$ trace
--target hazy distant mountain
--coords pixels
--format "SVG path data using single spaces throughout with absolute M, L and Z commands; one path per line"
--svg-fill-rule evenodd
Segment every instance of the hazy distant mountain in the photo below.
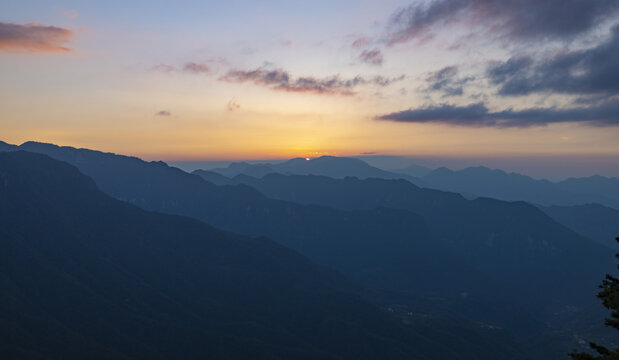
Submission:
M 216 168 L 209 171 L 223 175 L 227 177 L 233 177 L 238 175 L 243 174 L 256 177 L 261 177 L 267 174 L 278 172 L 274 169 L 272 164 L 252 164 L 244 162 L 232 162 L 228 167 L 224 168 Z
M 494 170 L 483 167 L 471 167 L 457 171 L 441 168 L 435 170 L 422 178 L 428 187 L 444 190 L 472 194 L 506 200 L 520 200 L 543 205 L 578 205 L 590 203 L 599 203 L 619 210 L 619 179 L 594 176 L 588 178 L 568 179 L 557 183 L 546 180 L 537 180 L 524 175 L 513 173 L 507 173 L 501 170 Z
M 560 189 L 576 196 L 588 197 L 592 199 L 590 202 L 595 202 L 618 209 L 619 209 L 619 178 L 612 178 L 596 175 L 584 178 L 570 178 L 557 183 Z
M 69 165 L 38 154 L 16 152 L 0 154 L 0 265 L 3 270 L 0 301 L 0 352 L 4 358 L 123 359 L 204 358 L 237 359 L 358 359 L 463 358 L 457 348 L 447 345 L 436 348 L 433 336 L 447 337 L 424 327 L 405 327 L 396 319 L 360 298 L 351 284 L 334 272 L 315 266 L 305 258 L 265 238 L 253 239 L 222 232 L 195 220 L 150 212 L 111 198 L 98 191 L 94 183 Z M 420 336 L 415 331 L 427 332 Z
M 422 215 L 434 234 L 468 260 L 470 264 L 481 270 L 497 275 L 502 279 L 518 286 L 519 292 L 523 293 L 528 286 L 532 296 L 539 296 L 541 291 L 550 291 L 547 295 L 535 300 L 541 302 L 554 298 L 549 293 L 555 291 L 577 295 L 578 282 L 587 287 L 593 286 L 595 277 L 605 271 L 595 263 L 605 258 L 604 265 L 609 267 L 611 253 L 560 225 L 536 208 L 523 202 L 512 203 L 485 198 L 467 200 L 457 194 L 421 188 L 402 180 L 367 179 L 363 180 L 354 178 L 336 179 L 318 176 L 286 176 L 273 173 L 260 179 L 238 176 L 235 180 L 253 187 L 272 198 L 308 204 L 324 205 L 346 210 L 361 209 L 371 209 L 379 206 L 409 210 Z M 556 282 L 557 277 L 571 278 L 571 282 Z
M 401 174 L 387 171 L 371 166 L 359 159 L 342 157 L 326 156 L 321 157 L 308 160 L 304 158 L 297 158 L 276 164 L 251 164 L 243 162 L 230 164 L 228 168 L 219 168 L 210 170 L 228 177 L 232 177 L 242 174 L 260 178 L 265 175 L 272 173 L 303 175 L 321 175 L 336 178 L 343 178 L 349 176 L 357 177 L 361 179 L 370 178 L 398 179 L 403 178 L 417 184 L 424 184 L 418 179 L 404 173 Z
M 597 241 L 602 244 L 616 250 L 619 250 L 619 244 L 613 239 L 619 235 L 619 210 L 614 209 L 597 204 L 586 204 L 588 205 L 568 206 L 559 206 L 539 207 L 545 212 L 554 219 L 569 228 L 582 235 Z
M 410 175 L 416 178 L 421 178 L 427 175 L 434 170 L 431 168 L 421 166 L 414 164 L 413 164 L 405 168 L 391 170 L 392 172 Z

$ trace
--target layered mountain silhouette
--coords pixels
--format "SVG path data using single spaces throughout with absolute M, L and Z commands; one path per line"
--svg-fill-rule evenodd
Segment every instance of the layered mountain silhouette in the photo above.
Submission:
M 72 166 L 41 155 L 19 151 L 0 154 L 0 261 L 2 271 L 0 289 L 0 353 L 4 359 L 33 358 L 84 359 L 370 359 L 449 359 L 493 358 L 493 353 L 518 353 L 517 349 L 496 339 L 485 342 L 474 335 L 457 337 L 447 331 L 469 333 L 454 323 L 440 330 L 425 326 L 426 320 L 403 323 L 401 315 L 377 307 L 360 297 L 358 287 L 333 271 L 314 265 L 306 258 L 265 238 L 250 238 L 224 232 L 193 219 L 146 211 L 101 193 L 95 183 Z
M 256 177 L 260 177 L 272 173 L 303 175 L 321 175 L 336 178 L 343 178 L 349 176 L 354 176 L 363 179 L 370 178 L 398 179 L 403 178 L 417 184 L 423 184 L 422 180 L 404 173 L 398 173 L 386 171 L 372 166 L 359 159 L 342 157 L 326 156 L 322 156 L 314 159 L 296 158 L 281 163 L 273 164 L 251 164 L 244 162 L 231 163 L 227 168 L 220 168 L 212 169 L 211 171 L 227 177 L 233 177 L 241 174 Z
M 585 178 L 572 178 L 557 182 L 553 182 L 546 180 L 537 180 L 524 175 L 513 173 L 507 173 L 501 170 L 495 170 L 484 167 L 471 167 L 456 171 L 445 168 L 439 168 L 421 178 L 428 187 L 443 190 L 513 201 L 520 200 L 547 206 L 554 205 L 566 206 L 571 205 L 582 205 L 592 203 L 598 203 L 612 208 L 619 209 L 619 179 L 605 177 L 597 175 Z
M 488 199 L 468 201 L 457 194 L 419 188 L 404 180 L 360 179 L 348 178 L 340 180 L 316 176 L 289 176 L 275 175 L 262 178 L 261 182 L 278 181 L 274 186 L 280 194 L 275 194 L 256 183 L 247 182 L 236 186 L 216 186 L 195 175 L 189 174 L 160 162 L 147 163 L 139 159 L 87 150 L 29 142 L 21 145 L 21 149 L 42 153 L 73 164 L 96 182 L 103 191 L 117 198 L 134 203 L 144 208 L 193 217 L 222 228 L 246 234 L 268 236 L 324 265 L 333 267 L 372 287 L 425 294 L 454 295 L 464 293 L 474 295 L 506 282 L 516 281 L 519 287 L 513 291 L 520 294 L 522 302 L 557 301 L 572 305 L 580 297 L 587 299 L 590 293 L 575 285 L 580 284 L 588 289 L 595 286 L 600 275 L 608 269 L 606 260 L 611 258 L 606 250 L 560 225 L 536 208 L 522 202 L 512 203 Z M 571 274 L 569 282 L 556 281 L 556 277 Z M 561 297 L 553 296 L 554 292 L 566 293 Z
M 365 285 L 373 288 L 427 295 L 453 297 L 465 292 L 475 295 L 491 295 L 494 291 L 487 288 L 498 284 L 491 275 L 484 274 L 467 264 L 433 236 L 420 216 L 408 211 L 384 208 L 354 211 L 346 211 L 320 206 L 306 206 L 295 203 L 270 199 L 248 185 L 216 186 L 195 175 L 189 174 L 160 162 L 145 162 L 136 158 L 82 149 L 30 142 L 21 145 L 20 149 L 46 154 L 53 158 L 73 164 L 97 183 L 101 190 L 114 197 L 137 205 L 145 209 L 192 217 L 223 229 L 253 236 L 267 236 L 278 242 L 307 256 L 317 263 L 335 268 Z
M 299 158 L 276 164 L 251 164 L 243 162 L 230 164 L 228 168 L 215 168 L 207 171 L 232 178 L 241 174 L 259 178 L 272 173 L 287 175 L 320 175 L 338 179 L 349 176 L 361 179 L 373 178 L 388 179 L 404 179 L 418 186 L 440 190 L 460 193 L 468 198 L 485 197 L 511 201 L 524 201 L 545 206 L 559 205 L 564 206 L 597 203 L 619 210 L 619 179 L 596 175 L 586 178 L 571 178 L 558 182 L 534 179 L 528 176 L 515 173 L 507 173 L 501 170 L 482 167 L 471 167 L 456 171 L 444 167 L 435 169 L 414 165 L 405 168 L 387 171 L 371 166 L 359 159 L 328 156 L 308 160 Z M 223 178 L 217 178 L 213 175 L 209 181 L 219 184 L 232 183 Z M 204 171 L 201 175 L 205 178 L 210 175 Z
M 458 194 L 420 188 L 404 180 L 343 178 L 339 179 L 311 175 L 299 176 L 269 175 L 259 179 L 242 175 L 230 180 L 235 186 L 217 186 L 196 175 L 189 174 L 160 162 L 145 162 L 140 159 L 82 149 L 35 143 L 25 143 L 18 148 L 41 153 L 72 164 L 91 177 L 105 193 L 147 209 L 193 217 L 225 229 L 249 235 L 263 235 L 301 253 L 317 263 L 336 269 L 376 292 L 390 303 L 397 302 L 405 308 L 424 303 L 456 309 L 470 318 L 483 318 L 495 328 L 515 329 L 526 337 L 544 338 L 533 334 L 552 334 L 562 331 L 564 341 L 575 341 L 567 320 L 555 328 L 547 328 L 559 313 L 577 313 L 595 300 L 594 296 L 599 278 L 612 269 L 612 252 L 562 226 L 535 207 L 523 202 L 508 202 L 484 198 L 468 201 Z M 552 354 L 566 353 L 563 348 Z
M 589 240 L 567 229 L 553 220 L 537 208 L 524 202 L 508 202 L 485 198 L 467 200 L 458 194 L 420 188 L 404 180 L 367 179 L 363 180 L 355 178 L 335 179 L 319 176 L 290 176 L 271 174 L 259 179 L 247 176 L 238 176 L 232 179 L 238 183 L 252 186 L 271 198 L 309 204 L 328 206 L 345 210 L 357 210 L 381 207 L 408 210 L 421 215 L 434 235 L 452 250 L 458 253 L 471 265 L 484 272 L 498 276 L 503 280 L 518 285 L 518 294 L 530 293 L 529 299 L 540 305 L 549 299 L 558 299 L 553 293 L 572 293 L 576 298 L 578 293 L 586 294 L 583 288 L 578 289 L 579 282 L 589 289 L 594 282 L 594 278 L 609 268 L 610 253 Z M 565 282 L 556 279 L 572 279 Z
M 415 177 L 416 178 L 421 178 L 427 175 L 433 171 L 433 169 L 431 168 L 426 167 L 414 164 L 404 168 L 396 169 L 391 170 L 392 172 L 404 174 Z

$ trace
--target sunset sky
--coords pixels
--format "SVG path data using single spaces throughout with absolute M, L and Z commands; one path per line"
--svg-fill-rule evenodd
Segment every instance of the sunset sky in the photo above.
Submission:
M 562 165 L 596 163 L 600 173 L 619 177 L 619 141 L 619 0 L 527 0 L 343 1 L 29 1 L 1 1 L 0 7 L 0 140 L 15 144 L 33 140 L 140 156 L 150 160 L 195 160 L 277 159 L 325 155 L 352 156 L 367 154 L 436 158 L 563 159 Z

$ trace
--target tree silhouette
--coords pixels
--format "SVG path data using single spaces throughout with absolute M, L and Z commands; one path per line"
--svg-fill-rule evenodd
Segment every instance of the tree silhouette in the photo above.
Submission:
M 604 306 L 611 311 L 610 318 L 606 319 L 605 324 L 618 330 L 619 330 L 619 279 L 610 275 L 608 273 L 600 286 L 601 291 L 596 295 L 601 299 Z M 619 360 L 619 347 L 612 350 L 592 342 L 589 343 L 590 347 L 597 352 L 598 356 L 580 352 L 580 353 L 575 352 L 569 354 L 573 360 Z M 619 259 L 619 253 L 615 256 Z M 615 239 L 619 242 L 619 238 Z

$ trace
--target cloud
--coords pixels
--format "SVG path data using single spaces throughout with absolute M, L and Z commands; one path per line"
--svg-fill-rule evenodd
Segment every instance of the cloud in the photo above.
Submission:
M 80 15 L 77 11 L 73 10 L 63 10 L 62 13 L 65 17 L 70 19 L 74 19 L 80 16 Z
M 612 34 L 609 40 L 589 49 L 583 50 L 563 52 L 541 61 L 536 61 L 530 56 L 519 56 L 511 58 L 504 62 L 494 63 L 489 66 L 486 73 L 492 83 L 499 86 L 499 95 L 525 95 L 538 92 L 547 92 L 588 95 L 604 94 L 610 96 L 619 94 L 619 26 L 615 26 L 612 30 Z
M 391 16 L 390 23 L 391 32 L 387 40 L 391 45 L 414 40 L 422 40 L 432 36 L 438 30 L 448 25 L 461 23 L 482 26 L 493 34 L 503 35 L 513 40 L 542 39 L 568 39 L 587 31 L 606 19 L 611 19 L 619 9 L 619 1 L 613 0 L 461 0 L 435 0 L 428 2 L 417 2 L 398 10 Z
M 169 73 L 177 71 L 176 67 L 175 67 L 171 65 L 164 64 L 160 64 L 151 68 L 151 70 L 167 73 Z
M 382 53 L 379 49 L 375 48 L 376 49 L 368 50 L 363 50 L 361 54 L 360 54 L 358 58 L 363 62 L 366 63 L 379 66 L 383 64 L 383 57 Z
M 154 66 L 151 70 L 157 71 L 165 73 L 171 73 L 176 72 L 190 74 L 198 75 L 203 74 L 210 74 L 211 70 L 210 66 L 204 63 L 188 62 L 179 68 L 173 65 L 161 64 Z
M 368 37 L 360 37 L 356 39 L 355 39 L 352 44 L 352 47 L 358 49 L 363 48 L 370 44 L 372 41 L 372 39 Z
M 210 73 L 210 68 L 209 66 L 205 64 L 201 64 L 192 62 L 188 62 L 183 66 L 182 71 L 187 73 L 200 74 Z
M 166 110 L 162 110 L 160 111 L 156 113 L 155 112 L 155 116 L 170 116 L 172 115 L 170 111 Z
M 240 105 L 237 102 L 235 98 L 233 98 L 227 103 L 226 107 L 227 111 L 229 111 L 233 112 L 239 109 L 240 109 Z
M 549 108 L 535 108 L 520 110 L 507 109 L 502 111 L 490 112 L 483 102 L 464 106 L 459 106 L 444 104 L 413 109 L 397 112 L 376 117 L 376 120 L 383 120 L 399 122 L 420 123 L 435 123 L 459 126 L 482 127 L 497 127 L 501 128 L 543 126 L 554 123 L 576 122 L 597 126 L 619 126 L 619 101 L 615 100 L 598 105 L 589 107 L 563 109 Z
M 0 22 L 0 51 L 17 52 L 27 52 L 31 53 L 42 52 L 69 52 L 72 50 L 63 46 L 70 41 L 75 33 L 71 30 L 53 26 L 48 26 L 40 24 L 27 24 L 23 25 L 3 22 Z
M 458 66 L 448 66 L 434 72 L 430 73 L 426 79 L 428 86 L 425 90 L 426 92 L 437 91 L 442 92 L 444 97 L 449 96 L 459 96 L 464 93 L 463 86 L 468 82 L 474 80 L 474 77 L 457 78 L 459 71 Z
M 349 79 L 343 79 L 338 75 L 324 78 L 308 77 L 304 77 L 292 78 L 287 71 L 280 69 L 275 69 L 271 70 L 263 68 L 248 71 L 242 70 L 232 70 L 228 72 L 218 80 L 229 82 L 238 83 L 243 83 L 250 82 L 256 85 L 264 86 L 272 90 L 279 91 L 303 93 L 310 93 L 324 95 L 339 95 L 348 96 L 356 94 L 355 89 L 360 86 L 365 85 L 371 85 L 383 87 L 387 86 L 396 81 L 403 79 L 403 76 L 396 78 L 388 78 L 380 76 L 376 76 L 368 79 L 359 76 Z

